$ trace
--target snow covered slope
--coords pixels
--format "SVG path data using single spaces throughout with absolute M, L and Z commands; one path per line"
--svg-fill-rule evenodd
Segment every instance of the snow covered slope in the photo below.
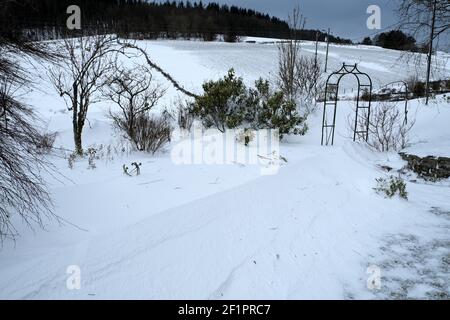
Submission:
M 47 299 L 51 298 L 76 299 L 138 298 L 143 299 L 199 299 L 396 298 L 449 297 L 450 211 L 450 182 L 427 183 L 413 176 L 408 183 L 409 201 L 397 198 L 386 199 L 374 192 L 375 179 L 389 175 L 379 167 L 384 164 L 399 170 L 404 164 L 397 155 L 375 153 L 362 144 L 350 141 L 346 121 L 352 110 L 353 102 L 341 102 L 338 111 L 338 128 L 335 147 L 320 147 L 321 108 L 308 120 L 311 129 L 305 137 L 288 137 L 281 147 L 280 154 L 287 159 L 275 176 L 261 176 L 259 166 L 239 163 L 228 165 L 176 165 L 170 159 L 170 149 L 155 156 L 117 151 L 111 158 L 98 160 L 96 170 L 89 169 L 86 160 L 76 162 L 73 169 L 68 169 L 67 160 L 56 157 L 51 158 L 64 177 L 58 181 L 48 177 L 55 203 L 55 213 L 64 219 L 61 224 L 47 220 L 47 230 L 31 231 L 17 221 L 21 235 L 15 243 L 6 241 L 0 251 L 0 298 Z M 200 92 L 203 80 L 220 77 L 232 66 L 248 83 L 258 78 L 272 76 L 277 64 L 276 44 L 234 44 L 179 41 L 140 42 L 158 63 L 189 89 Z M 450 118 L 450 102 L 443 96 L 427 108 L 417 100 L 411 103 L 411 114 L 418 119 L 412 135 L 411 151 L 427 153 L 438 151 L 449 156 L 450 128 L 445 120 Z M 331 46 L 331 69 L 344 62 L 351 63 L 359 62 L 362 70 L 370 73 L 380 84 L 405 78 L 415 69 L 398 62 L 399 52 L 369 47 Z M 43 77 L 38 89 L 28 95 L 28 99 L 48 122 L 49 129 L 60 132 L 55 145 L 72 149 L 70 114 L 64 111 L 64 104 Z M 103 103 L 92 107 L 89 116 L 90 123 L 84 134 L 85 146 L 118 143 L 105 114 L 110 105 Z M 66 286 L 67 268 L 72 265 L 80 266 L 82 288 L 70 291 Z M 367 268 L 372 265 L 381 269 L 381 290 L 369 290 Z M 142 174 L 136 178 L 122 175 L 122 164 L 142 161 Z M 178 94 L 171 88 L 164 104 L 169 107 Z M 313 55 L 312 43 L 305 43 L 304 50 Z

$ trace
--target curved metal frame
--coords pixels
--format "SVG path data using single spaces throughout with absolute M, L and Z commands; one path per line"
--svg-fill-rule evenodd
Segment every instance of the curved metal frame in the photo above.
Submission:
M 321 145 L 329 145 L 331 139 L 331 145 L 334 145 L 334 135 L 336 120 L 336 113 L 338 100 L 339 86 L 341 79 L 348 74 L 353 74 L 356 78 L 358 82 L 357 105 L 355 119 L 355 123 L 353 141 L 356 141 L 357 134 L 364 134 L 365 141 L 368 141 L 369 127 L 369 121 L 373 86 L 372 81 L 369 75 L 360 71 L 357 66 L 357 64 L 351 65 L 346 65 L 344 62 L 341 69 L 330 74 L 327 80 L 325 91 L 323 116 L 322 127 L 322 132 Z M 358 131 L 358 117 L 360 109 L 368 109 L 367 117 L 366 130 Z M 327 113 L 327 106 L 331 106 L 330 105 L 334 107 L 333 116 L 331 125 L 328 124 Z M 369 96 L 368 101 L 361 101 L 360 96 L 362 88 L 368 88 L 368 92 Z M 333 77 L 337 77 L 337 81 L 335 83 L 331 82 Z M 335 95 L 329 99 L 330 92 Z M 364 106 L 363 102 L 367 102 L 368 104 Z M 367 82 L 361 82 L 364 78 Z M 327 132 L 330 127 L 331 132 Z
M 408 122 L 408 108 L 409 94 L 409 90 L 408 85 L 405 81 L 399 80 L 401 81 L 396 81 L 386 84 L 379 89 L 381 89 L 386 88 L 391 85 L 398 84 L 400 83 L 403 84 L 405 90 L 404 99 L 405 103 L 404 110 L 404 124 L 407 124 Z

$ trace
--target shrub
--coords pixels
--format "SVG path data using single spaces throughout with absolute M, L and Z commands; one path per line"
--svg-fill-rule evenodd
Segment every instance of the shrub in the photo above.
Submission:
M 277 76 L 277 80 L 279 88 L 284 94 L 288 98 L 296 101 L 303 112 L 307 114 L 313 111 L 314 100 L 318 98 L 325 87 L 320 80 L 322 72 L 321 61 L 313 57 L 306 57 L 301 55 L 300 41 L 296 40 L 291 40 L 280 43 L 278 48 L 279 58 Z
M 226 42 L 231 43 L 239 42 L 240 40 L 239 36 L 238 35 L 235 31 L 231 30 L 229 30 L 225 32 L 223 36 L 223 40 Z
M 365 37 L 361 43 L 363 45 L 373 45 L 373 42 L 371 38 L 370 37 L 366 37 L 366 39 Z
M 68 155 L 70 156 L 67 157 L 68 162 L 68 166 L 71 170 L 72 169 L 74 168 L 74 164 L 77 157 L 77 153 L 75 152 L 72 153 Z
M 408 88 L 408 92 L 411 93 L 413 93 L 413 90 L 415 86 L 418 81 L 417 76 L 410 76 L 404 80 L 406 83 Z
M 302 57 L 297 60 L 297 67 L 296 84 L 298 87 L 298 95 L 297 99 L 299 106 L 304 113 L 307 114 L 311 113 L 314 109 L 315 105 L 315 101 L 325 91 L 325 85 L 323 81 L 321 81 L 322 69 L 322 63 L 319 58 L 317 60 L 313 57 Z
M 369 139 L 367 143 L 369 146 L 381 152 L 400 151 L 408 145 L 409 139 L 409 133 L 416 122 L 411 118 L 407 124 L 404 113 L 400 111 L 396 104 L 393 105 L 389 102 L 380 102 L 378 106 L 374 105 L 370 114 L 370 119 L 368 119 L 368 115 L 365 110 L 359 113 L 358 118 L 358 132 L 364 131 L 369 123 Z M 349 121 L 349 127 L 354 131 L 354 127 L 353 121 Z M 362 139 L 364 134 L 359 133 L 357 137 Z
M 201 96 L 197 97 L 195 101 L 191 106 L 193 114 L 201 119 L 205 128 L 214 127 L 223 132 L 227 129 L 232 129 L 244 126 L 255 130 L 262 129 L 279 129 L 280 139 L 286 134 L 305 134 L 307 130 L 306 117 L 299 115 L 296 102 L 292 99 L 288 99 L 282 90 L 272 90 L 267 80 L 260 79 L 255 82 L 255 88 L 247 89 L 241 78 L 236 78 L 233 70 L 230 70 L 227 76 L 220 80 L 207 82 L 203 86 L 205 93 Z
M 371 99 L 371 95 L 368 89 L 363 89 L 361 96 L 361 100 L 364 101 L 370 101 Z
M 441 89 L 441 81 L 434 81 L 430 83 L 431 85 L 431 89 L 435 92 L 439 92 Z
M 280 137 L 281 138 L 286 134 L 298 134 L 305 135 L 307 128 L 305 121 L 306 119 L 298 114 L 296 105 L 294 101 L 286 98 L 282 91 L 278 91 L 272 92 L 268 80 L 258 79 L 255 84 L 255 89 L 250 89 L 248 104 L 250 110 L 255 110 L 253 122 L 256 129 L 279 129 Z
M 299 115 L 295 101 L 287 98 L 285 94 L 280 90 L 276 91 L 271 90 L 268 80 L 259 79 L 255 83 L 255 88 L 247 89 L 241 78 L 236 78 L 233 70 L 230 70 L 227 76 L 218 81 L 211 81 L 204 84 L 204 95 L 197 97 L 192 107 L 193 114 L 201 119 L 204 126 L 208 128 L 213 126 L 222 132 L 226 129 L 231 129 L 240 127 L 244 125 L 253 129 L 278 129 L 281 137 L 285 134 L 305 134 L 307 130 L 306 122 L 306 118 Z
M 96 160 L 100 159 L 99 158 L 99 156 L 97 154 L 97 149 L 94 147 L 89 147 L 85 153 L 85 154 L 88 158 L 88 169 L 96 169 L 95 159 Z
M 161 116 L 153 116 L 147 113 L 139 114 L 134 120 L 131 130 L 134 133 L 131 135 L 129 134 L 130 130 L 129 123 L 123 114 L 115 114 L 114 123 L 115 125 L 120 131 L 124 132 L 137 150 L 155 153 L 158 150 L 167 142 L 169 142 L 172 130 L 172 127 L 168 118 Z
M 246 99 L 246 88 L 241 78 L 237 78 L 232 68 L 225 77 L 217 81 L 210 81 L 203 84 L 204 94 L 197 97 L 192 107 L 193 114 L 201 119 L 204 126 L 208 128 L 213 127 L 217 128 L 219 131 L 224 132 L 226 128 L 236 128 L 241 124 L 244 118 L 244 103 Z
M 52 133 L 43 133 L 37 143 L 37 149 L 39 153 L 43 154 L 47 154 L 51 152 L 53 148 L 57 135 L 57 131 Z
M 415 97 L 424 97 L 426 94 L 426 87 L 424 82 L 418 81 L 414 84 L 412 91 Z
M 446 80 L 445 82 L 445 86 L 447 90 L 448 88 L 450 91 L 450 80 Z
M 97 166 L 95 161 L 101 160 L 107 163 L 114 160 L 116 156 L 117 157 L 128 157 L 133 149 L 136 148 L 128 141 L 120 140 L 115 144 L 102 145 L 104 144 L 97 145 L 95 144 L 89 146 L 83 153 L 81 156 L 75 152 L 66 153 L 65 150 L 61 150 L 64 158 L 68 160 L 68 168 L 73 169 L 77 161 L 81 161 L 86 158 L 88 162 L 88 169 L 95 169 Z
M 178 103 L 178 110 L 177 117 L 176 117 L 179 128 L 185 130 L 190 130 L 192 126 L 195 119 L 193 112 L 189 104 L 188 103 L 184 103 L 180 100 Z
M 165 93 L 165 90 L 160 87 L 160 85 L 155 83 L 151 74 L 147 68 L 141 67 L 137 67 L 133 69 L 127 70 L 118 68 L 112 78 L 108 81 L 107 85 L 103 90 L 104 95 L 119 107 L 120 112 L 114 112 L 110 111 L 109 115 L 115 125 L 123 131 L 130 140 L 135 143 L 137 139 L 135 130 L 137 118 L 143 114 L 147 114 L 153 107 L 157 105 Z
M 172 130 L 172 125 L 167 117 L 148 115 L 150 114 L 141 114 L 136 118 L 135 125 L 135 139 L 134 143 L 138 150 L 143 151 L 154 153 L 160 149 L 165 144 L 170 141 Z
M 388 180 L 384 178 L 380 178 L 376 179 L 377 185 L 374 189 L 377 193 L 381 193 L 385 195 L 386 197 L 391 198 L 397 194 L 402 198 L 408 200 L 408 193 L 406 190 L 406 184 L 402 178 L 390 176 Z
M 426 94 L 426 89 L 425 82 L 420 81 L 417 76 L 410 76 L 406 81 L 408 88 L 409 92 L 412 93 L 412 98 L 420 97 L 424 97 Z

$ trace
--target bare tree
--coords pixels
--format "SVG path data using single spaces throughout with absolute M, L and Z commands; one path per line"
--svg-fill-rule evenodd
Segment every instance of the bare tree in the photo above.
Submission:
M 114 36 L 104 35 L 97 35 L 95 36 L 86 36 L 68 39 L 64 39 L 60 49 L 65 57 L 60 65 L 50 70 L 50 78 L 54 86 L 60 95 L 68 104 L 68 108 L 72 113 L 72 121 L 75 150 L 77 154 L 83 155 L 82 140 L 82 134 L 88 111 L 90 106 L 101 99 L 101 94 L 98 94 L 104 83 L 105 77 L 110 71 L 114 70 L 115 62 L 117 57 L 118 49 L 116 45 L 117 40 Z
M 36 127 L 38 120 L 32 108 L 24 104 L 20 99 L 19 90 L 25 90 L 32 85 L 29 78 L 29 70 L 25 70 L 19 60 L 33 61 L 54 60 L 57 56 L 51 52 L 42 44 L 25 41 L 12 27 L 8 19 L 10 2 L 1 1 L 0 6 L 0 241 L 6 237 L 14 237 L 17 233 L 12 221 L 16 214 L 32 227 L 33 222 L 43 227 L 43 217 L 55 217 L 52 211 L 52 203 L 41 174 L 45 170 L 52 171 L 52 167 L 44 158 L 39 147 L 42 141 L 42 136 Z
M 295 77 L 295 84 L 298 93 L 300 106 L 306 114 L 310 113 L 313 110 L 314 100 L 323 89 L 323 83 L 321 83 L 321 78 L 322 72 L 319 61 L 312 57 L 306 57 L 300 56 L 296 62 L 297 66 L 296 67 L 297 73 Z
M 282 41 L 278 46 L 279 59 L 278 72 L 278 79 L 279 85 L 286 97 L 293 100 L 298 96 L 298 86 L 296 82 L 296 78 L 298 74 L 298 61 L 300 57 L 301 44 L 297 36 L 298 30 L 304 28 L 305 20 L 301 14 L 299 7 L 296 7 L 288 18 L 288 21 L 291 32 L 290 37 L 287 41 Z
M 152 75 L 148 69 L 144 67 L 138 67 L 128 70 L 119 68 L 117 72 L 111 80 L 107 81 L 106 85 L 103 91 L 105 96 L 116 104 L 121 110 L 119 113 L 110 111 L 110 116 L 117 127 L 125 132 L 130 140 L 137 146 L 136 128 L 137 120 L 141 115 L 149 112 L 159 101 L 166 92 L 159 84 L 155 84 Z
M 313 102 L 321 88 L 319 83 L 322 72 L 320 66 L 320 61 L 316 58 L 309 58 L 301 55 L 301 43 L 297 36 L 299 30 L 304 28 L 306 19 L 300 14 L 300 10 L 297 6 L 289 17 L 289 24 L 291 32 L 291 36 L 289 40 L 281 42 L 278 47 L 279 56 L 278 75 L 278 84 L 286 97 L 291 100 L 296 102 L 302 111 L 307 115 L 312 109 Z
M 450 29 L 450 2 L 447 0 L 401 0 L 398 9 L 399 16 L 402 18 L 402 27 L 408 30 L 416 37 L 426 37 L 428 50 L 427 57 L 426 91 L 426 104 L 428 104 L 430 89 L 430 78 L 433 50 L 433 46 L 440 36 L 446 34 Z
M 418 37 L 426 35 L 428 37 L 431 31 L 434 15 L 434 30 L 432 40 L 436 40 L 441 35 L 447 32 L 450 28 L 450 2 L 447 0 L 400 0 L 398 8 L 398 13 L 402 20 L 402 27 L 411 32 L 414 37 Z
M 357 131 L 364 131 L 368 122 L 369 126 L 369 138 L 366 143 L 371 147 L 381 152 L 399 151 L 407 147 L 409 140 L 409 134 L 415 123 L 415 119 L 410 119 L 406 123 L 404 113 L 399 109 L 396 103 L 386 101 L 382 101 L 372 108 L 369 120 L 367 111 L 360 111 L 358 118 Z M 348 126 L 352 131 L 354 130 L 353 123 L 349 118 Z M 357 137 L 364 141 L 364 134 L 357 133 Z

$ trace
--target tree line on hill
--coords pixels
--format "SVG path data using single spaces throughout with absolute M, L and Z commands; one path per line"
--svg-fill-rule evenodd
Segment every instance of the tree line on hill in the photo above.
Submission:
M 417 41 L 414 37 L 407 34 L 400 30 L 392 30 L 390 31 L 381 33 L 372 38 L 368 37 L 364 38 L 361 44 L 368 45 L 374 45 L 389 49 L 418 52 L 426 52 L 426 45 L 425 48 L 417 44 Z
M 218 35 L 223 35 L 225 41 L 230 42 L 237 41 L 240 36 L 250 36 L 288 39 L 292 34 L 288 23 L 278 18 L 249 9 L 213 3 L 204 4 L 200 2 L 150 2 L 142 0 L 99 0 L 95 1 L 83 0 L 17 0 L 6 3 L 9 29 L 22 32 L 31 40 L 43 40 L 61 38 L 67 32 L 66 20 L 69 16 L 66 12 L 67 7 L 75 4 L 81 8 L 82 29 L 84 33 L 100 33 L 112 32 L 128 38 L 143 39 L 170 38 L 168 39 L 182 38 L 186 39 L 200 38 L 206 41 L 211 41 L 216 39 Z M 316 40 L 316 30 L 296 30 L 296 37 L 303 40 Z M 352 41 L 330 35 L 330 42 L 348 44 Z M 326 34 L 319 32 L 319 40 L 325 40 Z

